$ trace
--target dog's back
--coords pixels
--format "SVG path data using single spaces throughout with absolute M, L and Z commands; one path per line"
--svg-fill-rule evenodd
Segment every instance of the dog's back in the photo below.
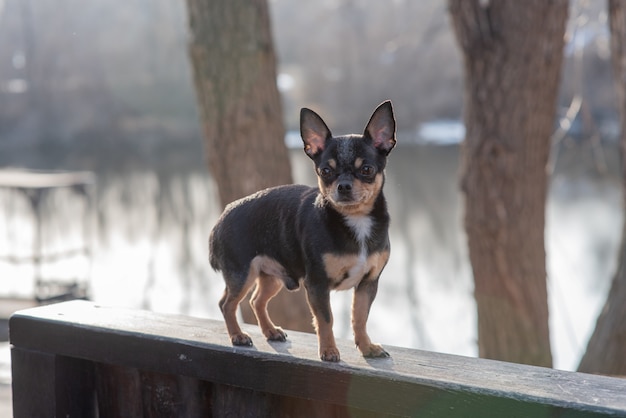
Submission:
M 243 278 L 247 273 L 249 263 L 256 256 L 263 255 L 276 260 L 285 267 L 288 275 L 297 280 L 304 276 L 304 271 L 298 231 L 294 228 L 298 214 L 312 205 L 318 189 L 302 185 L 286 185 L 263 190 L 228 205 L 211 232 L 209 242 L 210 263 L 214 270 L 222 271 L 233 276 Z

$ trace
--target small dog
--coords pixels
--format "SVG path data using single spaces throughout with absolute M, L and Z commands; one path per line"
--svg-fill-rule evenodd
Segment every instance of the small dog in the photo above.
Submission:
M 272 322 L 266 309 L 269 301 L 284 286 L 289 290 L 296 290 L 303 281 L 318 337 L 319 353 L 322 360 L 336 362 L 340 360 L 332 329 L 333 319 L 330 303 L 330 291 L 355 288 L 352 309 L 352 324 L 357 347 L 364 357 L 389 357 L 388 353 L 379 345 L 371 342 L 366 330 L 366 323 L 371 305 L 376 295 L 379 277 L 389 258 L 390 250 L 388 235 L 389 218 L 386 202 L 382 192 L 387 156 L 395 145 L 395 121 L 391 101 L 385 101 L 374 111 L 362 135 L 333 136 L 322 118 L 312 110 L 303 107 L 300 114 L 300 126 L 305 152 L 314 162 L 319 188 L 297 185 L 288 185 L 266 189 L 229 204 L 211 232 L 209 240 L 210 264 L 217 271 L 222 271 L 227 287 L 219 303 L 232 344 L 247 346 L 253 345 L 250 336 L 242 331 L 236 319 L 236 310 L 241 301 L 256 283 L 250 302 L 261 330 L 269 341 L 286 341 L 286 333 Z

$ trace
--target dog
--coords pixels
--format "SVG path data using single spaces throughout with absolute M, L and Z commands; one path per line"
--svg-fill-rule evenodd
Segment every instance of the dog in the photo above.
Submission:
M 210 263 L 214 270 L 222 272 L 227 287 L 219 303 L 232 344 L 238 346 L 252 346 L 252 340 L 239 326 L 236 315 L 238 305 L 256 283 L 250 302 L 262 333 L 269 341 L 286 341 L 287 334 L 272 322 L 267 311 L 267 304 L 284 286 L 289 290 L 296 290 L 303 282 L 318 339 L 320 359 L 336 363 L 341 360 L 332 329 L 333 321 L 330 302 L 330 291 L 353 289 L 352 324 L 356 346 L 364 357 L 389 357 L 382 346 L 371 342 L 365 327 L 371 305 L 377 293 L 378 281 L 390 255 L 388 231 L 390 219 L 383 190 L 387 157 L 396 144 L 395 119 L 391 102 L 387 101 L 378 106 L 371 116 L 362 135 L 334 136 L 320 116 L 309 108 L 302 108 L 300 114 L 300 129 L 305 153 L 313 160 L 318 180 L 318 188 L 301 185 L 284 185 L 263 190 L 228 205 L 212 230 L 209 239 Z

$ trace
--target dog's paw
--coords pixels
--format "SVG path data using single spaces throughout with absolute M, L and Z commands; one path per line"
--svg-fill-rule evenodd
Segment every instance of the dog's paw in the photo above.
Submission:
M 251 337 L 247 334 L 243 332 L 236 334 L 230 336 L 232 344 L 236 346 L 251 346 L 253 345 Z
M 266 337 L 268 341 L 272 341 L 285 342 L 287 337 L 287 333 L 281 328 L 279 327 L 275 327 L 277 328 L 271 328 L 263 331 L 263 332 Z
M 389 353 L 385 351 L 381 345 L 372 343 L 365 347 L 358 346 L 359 349 L 364 357 L 371 358 L 383 358 L 390 357 Z
M 332 347 L 320 348 L 320 356 L 321 360 L 325 361 L 334 362 L 339 362 L 340 360 L 340 355 L 339 351 L 336 347 Z

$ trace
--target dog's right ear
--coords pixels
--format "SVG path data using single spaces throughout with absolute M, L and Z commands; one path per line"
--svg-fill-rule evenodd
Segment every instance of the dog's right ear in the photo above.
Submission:
M 328 127 L 319 115 L 313 111 L 307 108 L 302 108 L 300 114 L 300 129 L 301 135 L 304 145 L 304 152 L 311 158 L 313 158 L 325 149 L 326 141 L 332 137 L 332 135 Z

